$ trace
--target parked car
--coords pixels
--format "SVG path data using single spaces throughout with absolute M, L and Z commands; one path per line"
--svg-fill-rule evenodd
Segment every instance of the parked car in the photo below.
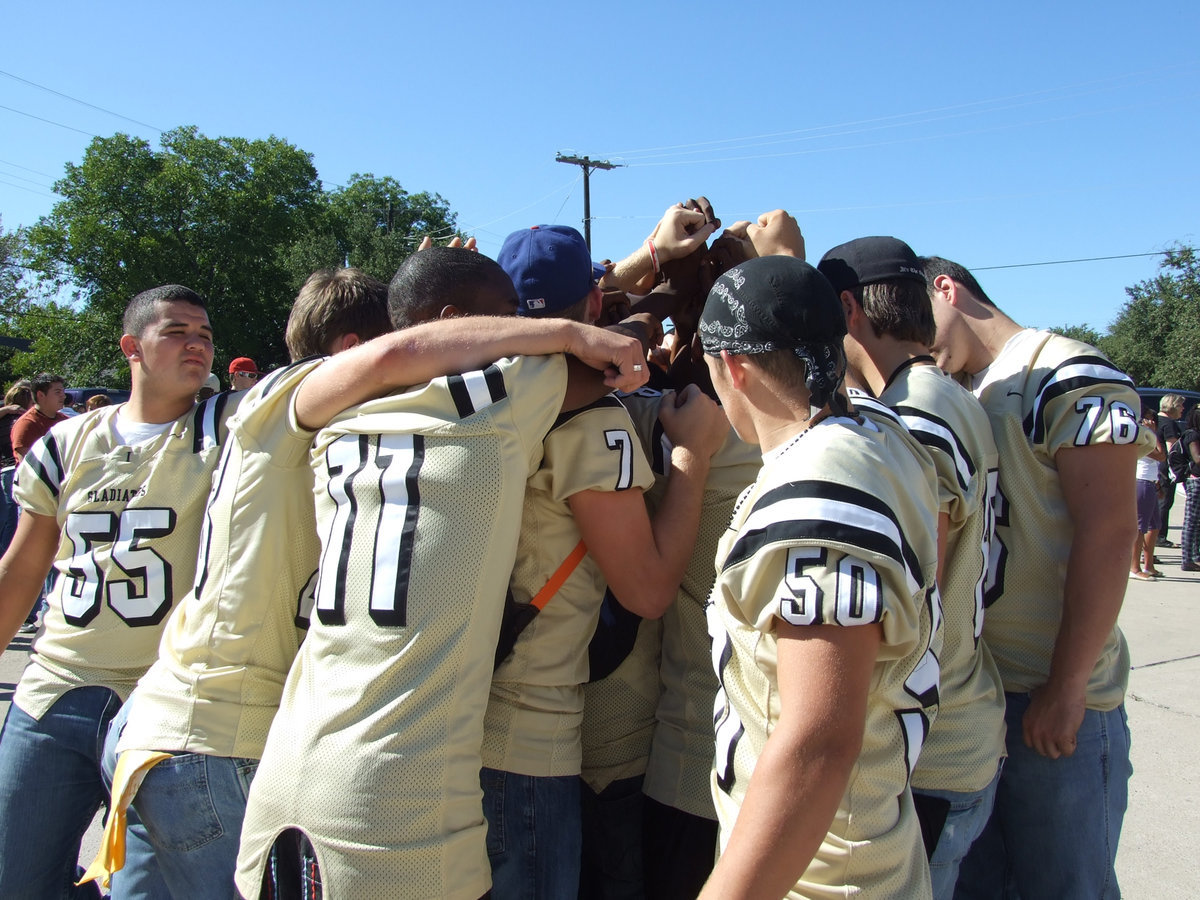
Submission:
M 85 403 L 88 398 L 99 394 L 103 394 L 108 396 L 112 404 L 117 404 L 128 400 L 131 393 L 127 390 L 114 389 L 103 387 L 72 387 L 65 390 L 67 406 L 72 406 L 78 403 Z
M 1155 411 L 1159 410 L 1162 397 L 1168 394 L 1176 394 L 1184 398 L 1184 407 L 1182 415 L 1185 419 L 1190 411 L 1200 400 L 1200 391 L 1195 391 L 1180 389 L 1156 388 L 1138 387 L 1137 392 L 1144 406 L 1152 407 Z

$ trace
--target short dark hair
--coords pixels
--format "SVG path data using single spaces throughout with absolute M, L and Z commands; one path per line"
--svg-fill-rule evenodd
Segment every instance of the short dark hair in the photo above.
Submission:
M 401 264 L 387 287 L 388 309 L 394 328 L 401 329 L 436 318 L 443 307 L 451 303 L 467 312 L 474 312 L 477 290 L 489 285 L 506 284 L 511 288 L 511 279 L 498 263 L 480 253 L 459 248 L 433 247 L 413 254 Z
M 54 383 L 65 384 L 65 379 L 60 375 L 54 374 L 47 372 L 42 372 L 32 377 L 29 381 L 29 386 L 34 398 L 39 393 L 45 393 Z
M 936 337 L 936 327 L 929 295 L 925 285 L 913 279 L 898 279 L 856 286 L 852 291 L 855 300 L 863 310 L 876 337 L 887 335 L 901 341 L 913 341 L 929 347 Z
M 751 362 L 787 393 L 794 394 L 801 390 L 807 391 L 808 368 L 806 363 L 796 356 L 791 350 L 784 349 L 743 356 L 747 361 Z
M 155 321 L 158 316 L 154 306 L 159 302 L 182 301 L 208 311 L 206 301 L 200 294 L 184 286 L 176 284 L 168 284 L 146 290 L 133 297 L 128 303 L 124 314 L 123 325 L 125 333 L 140 338 L 147 327 Z
M 938 276 L 945 275 L 965 287 L 979 301 L 989 306 L 997 306 L 987 295 L 969 270 L 959 264 L 937 256 L 919 257 L 925 272 L 928 289 L 931 293 L 934 289 L 934 281 Z
M 392 328 L 388 313 L 388 289 L 382 282 L 356 268 L 320 270 L 311 274 L 298 293 L 287 322 L 285 339 L 292 361 L 316 355 L 327 354 L 336 338 L 355 333 L 362 342 L 390 332 Z

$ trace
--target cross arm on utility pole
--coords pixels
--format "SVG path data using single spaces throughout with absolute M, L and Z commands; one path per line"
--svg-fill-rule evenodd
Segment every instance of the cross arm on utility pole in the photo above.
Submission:
M 592 170 L 609 170 L 622 166 L 607 161 L 593 160 L 586 156 L 567 156 L 561 153 L 557 153 L 555 158 L 557 162 L 565 163 L 580 166 L 583 172 L 584 184 L 584 231 L 585 241 L 590 252 L 591 246 L 590 186 L 589 177 Z

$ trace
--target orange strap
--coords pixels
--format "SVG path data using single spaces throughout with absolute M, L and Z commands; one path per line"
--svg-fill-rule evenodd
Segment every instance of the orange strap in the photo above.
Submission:
M 543 587 L 530 601 L 532 606 L 541 611 L 562 586 L 587 553 L 587 548 L 585 542 L 581 540 L 562 562 Z

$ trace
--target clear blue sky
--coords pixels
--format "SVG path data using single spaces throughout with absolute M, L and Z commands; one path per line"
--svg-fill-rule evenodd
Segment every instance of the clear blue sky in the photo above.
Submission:
M 913 3 L 625 3 L 215 3 L 9 3 L 0 70 L 146 124 L 139 125 L 0 75 L 0 104 L 80 131 L 0 108 L 0 219 L 6 229 L 35 222 L 54 202 L 50 186 L 68 161 L 79 161 L 91 136 L 124 131 L 157 143 L 159 129 L 194 123 L 206 136 L 282 137 L 311 153 L 325 185 L 342 183 L 354 172 L 394 176 L 409 190 L 442 193 L 485 253 L 494 254 L 508 231 L 552 221 L 581 227 L 582 191 L 578 168 L 553 162 L 558 150 L 629 165 L 591 176 L 594 256 L 620 257 L 639 243 L 668 204 L 705 192 L 726 222 L 783 206 L 799 218 L 812 262 L 834 244 L 867 234 L 895 234 L 921 253 L 939 253 L 973 268 L 994 300 L 1025 325 L 1109 324 L 1125 299 L 1124 287 L 1156 274 L 1158 257 L 981 271 L 982 267 L 1153 252 L 1199 241 L 1197 148 L 1200 144 L 1200 11 L 1193 3 Z

